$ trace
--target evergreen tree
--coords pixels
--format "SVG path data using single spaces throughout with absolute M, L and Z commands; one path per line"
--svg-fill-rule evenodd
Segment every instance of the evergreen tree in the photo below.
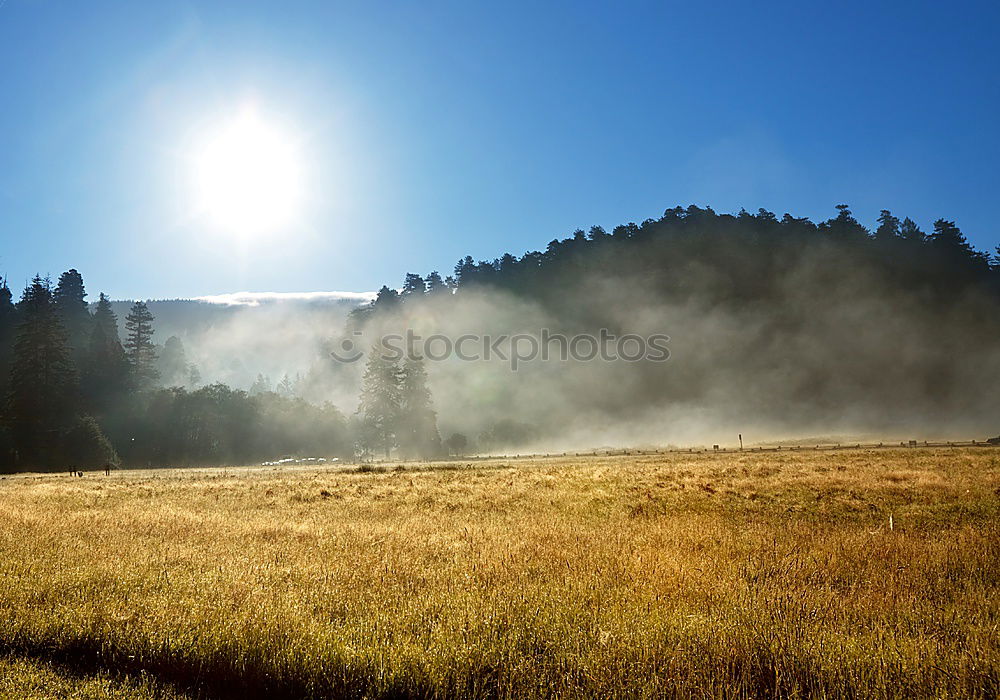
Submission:
M 388 460 L 393 448 L 397 446 L 398 434 L 398 424 L 402 402 L 401 389 L 402 374 L 398 362 L 390 358 L 382 348 L 374 346 L 369 354 L 363 378 L 361 397 L 358 413 L 362 416 L 362 442 L 369 451 L 382 451 Z
M 54 305 L 50 281 L 36 275 L 25 290 L 18 305 L 20 320 L 17 332 L 11 369 L 6 416 L 14 446 L 22 466 L 52 466 L 58 458 L 63 434 L 71 424 L 76 414 L 77 384 L 64 328 Z
M 940 219 L 934 222 L 933 231 L 928 238 L 928 242 L 941 251 L 966 257 L 973 257 L 975 252 L 960 229 L 951 221 Z
M 878 220 L 879 225 L 875 232 L 875 239 L 882 241 L 889 241 L 898 237 L 900 232 L 900 222 L 898 218 L 892 215 L 889 210 L 881 210 Z
M 85 468 L 95 468 L 102 467 L 107 468 L 118 465 L 120 461 L 118 455 L 94 418 L 89 416 L 84 416 L 75 420 L 65 435 L 63 441 L 63 451 L 69 466 Z
M 427 285 L 425 281 L 420 275 L 412 273 L 406 273 L 401 297 L 403 301 L 413 298 L 421 298 L 427 291 Z
M 466 256 L 457 263 L 454 268 L 454 277 L 456 286 L 466 285 L 473 282 L 478 269 L 472 257 Z
M 378 292 L 376 298 L 371 304 L 375 309 L 388 312 L 398 308 L 400 300 L 399 294 L 395 289 L 391 289 L 384 285 Z
M 106 295 L 101 292 L 93 317 L 93 321 L 86 361 L 84 365 L 81 378 L 83 394 L 88 404 L 99 413 L 105 412 L 117 401 L 124 397 L 127 392 L 129 383 L 129 366 L 119 335 L 117 318 Z
M 275 389 L 276 393 L 281 396 L 287 398 L 293 398 L 296 394 L 296 387 L 290 378 L 287 373 L 286 373 Z
M 402 369 L 400 385 L 400 415 L 398 427 L 398 440 L 404 455 L 411 457 L 430 458 L 438 456 L 441 451 L 441 442 L 436 423 L 436 414 L 432 407 L 431 394 L 427 384 L 427 374 L 422 360 L 407 358 Z
M 265 374 L 258 373 L 258 374 L 254 382 L 250 387 L 248 392 L 249 396 L 258 396 L 264 394 L 271 393 L 272 389 L 270 379 Z
M 86 294 L 82 276 L 76 269 L 71 269 L 61 274 L 53 293 L 53 302 L 67 335 L 72 357 L 78 371 L 82 372 L 87 357 L 92 326 L 92 318 L 85 300 Z
M 848 205 L 844 204 L 840 204 L 836 207 L 838 210 L 838 215 L 834 218 L 822 223 L 819 228 L 826 231 L 833 237 L 838 240 L 845 241 L 857 241 L 862 240 L 868 237 L 868 231 L 854 217 Z
M 908 217 L 905 217 L 900 226 L 900 237 L 905 240 L 913 242 L 923 243 L 926 237 L 924 233 L 917 225 L 917 224 Z
M 177 336 L 171 336 L 165 343 L 158 360 L 158 371 L 163 384 L 167 386 L 186 386 L 190 380 L 190 371 L 191 365 L 188 363 L 183 343 Z
M 0 397 L 6 396 L 15 336 L 17 325 L 17 312 L 12 300 L 12 294 L 5 279 L 0 279 Z
M 596 225 L 591 227 L 588 234 L 588 238 L 593 241 L 603 241 L 611 237 L 604 228 L 598 225 Z M 452 436 L 457 435 L 464 438 L 461 434 L 456 434 Z
M 156 352 L 152 340 L 154 331 L 152 325 L 154 318 L 144 302 L 138 301 L 132 307 L 126 318 L 126 326 L 127 337 L 124 347 L 130 367 L 134 387 L 141 391 L 152 389 L 157 385 L 159 377 L 156 365 Z
M 444 292 L 448 292 L 448 286 L 437 271 L 431 271 L 426 278 L 426 290 L 429 295 L 435 295 Z

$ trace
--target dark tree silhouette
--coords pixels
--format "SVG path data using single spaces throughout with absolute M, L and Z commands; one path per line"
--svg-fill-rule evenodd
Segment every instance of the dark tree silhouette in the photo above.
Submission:
M 351 313 L 349 329 L 393 332 L 415 315 L 432 322 L 472 298 L 474 306 L 498 291 L 549 319 L 552 331 L 566 333 L 606 328 L 623 333 L 623 313 L 653 319 L 665 309 L 693 309 L 747 329 L 713 352 L 710 368 L 688 354 L 682 373 L 661 364 L 639 362 L 612 368 L 631 390 L 594 393 L 592 383 L 562 386 L 566 403 L 624 417 L 701 399 L 716 370 L 739 365 L 744 375 L 785 376 L 789 357 L 774 348 L 804 343 L 782 393 L 799 406 L 833 407 L 850 400 L 852 409 L 909 412 L 915 399 L 927 416 L 960 412 L 970 398 L 957 389 L 979 361 L 990 363 L 1000 331 L 996 310 L 1000 297 L 1000 246 L 993 257 L 974 249 L 954 221 L 939 219 L 927 237 L 913 220 L 882 211 L 872 235 L 842 204 L 834 217 L 821 223 L 762 210 L 731 215 L 693 206 L 668 208 L 661 217 L 604 229 L 596 226 L 517 257 L 506 252 L 490 262 L 461 258 L 452 276 L 407 274 L 402 295 L 384 285 L 373 302 Z M 17 305 L 0 279 L 0 385 L 7 400 L 0 430 L 0 467 L 34 468 L 59 464 L 92 465 L 119 453 L 125 465 L 224 464 L 295 453 L 350 454 L 355 443 L 389 456 L 398 445 L 405 455 L 431 456 L 439 441 L 423 368 L 411 362 L 404 368 L 380 352 L 369 355 L 359 411 L 349 423 L 332 407 L 311 405 L 294 395 L 304 382 L 285 378 L 276 394 L 264 377 L 249 394 L 216 384 L 200 389 L 157 389 L 152 317 L 144 303 L 136 303 L 127 317 L 127 345 L 123 349 L 111 303 L 102 295 L 90 317 L 82 276 L 69 269 L 53 291 L 47 281 L 36 276 Z M 516 390 L 499 385 L 477 429 L 481 449 L 507 449 L 556 434 L 562 426 L 526 412 L 524 424 L 503 417 Z M 167 340 L 159 366 L 170 383 L 181 383 L 187 361 L 179 341 Z M 888 327 L 907 328 L 910 337 L 936 338 L 928 352 L 895 351 Z M 850 323 L 851 333 L 832 335 L 827 327 Z M 73 363 L 80 374 L 81 392 L 76 392 Z M 449 451 L 465 451 L 450 440 Z M 337 381 L 354 382 L 345 372 Z
M 425 281 L 420 275 L 412 273 L 407 273 L 405 278 L 401 296 L 404 301 L 410 298 L 423 296 L 427 291 L 427 285 Z
M 917 243 L 923 243 L 926 238 L 925 234 L 917 225 L 914 221 L 907 217 L 902 222 L 900 226 L 900 237 L 904 240 Z
M 92 326 L 92 319 L 85 300 L 86 294 L 82 276 L 77 270 L 71 269 L 61 274 L 53 293 L 53 303 L 65 329 L 73 360 L 78 371 L 86 361 Z
M 125 324 L 127 335 L 124 347 L 131 370 L 133 384 L 140 391 L 148 390 L 154 388 L 158 382 L 159 376 L 156 366 L 156 352 L 152 340 L 154 330 L 152 325 L 154 318 L 143 301 L 138 301 L 132 307 L 126 318 Z
M 449 291 L 448 286 L 437 271 L 431 271 L 426 278 L 426 292 L 430 295 L 436 295 L 440 293 L 446 293 Z
M 120 401 L 126 396 L 129 386 L 129 365 L 119 337 L 117 318 L 107 297 L 101 293 L 93 315 L 93 324 L 89 341 L 89 346 L 81 377 L 82 392 L 88 405 L 93 410 L 100 414 L 106 413 L 115 403 Z
M 6 414 L 14 447 L 21 465 L 49 467 L 60 457 L 62 435 L 75 418 L 77 407 L 77 384 L 64 328 L 53 302 L 50 281 L 36 275 L 24 291 L 18 306 L 20 319 L 10 373 L 9 394 Z
M 445 441 L 445 446 L 449 454 L 455 456 L 462 456 L 466 453 L 468 446 L 468 439 L 463 433 L 454 433 Z
M 900 223 L 899 219 L 892 215 L 889 210 L 881 210 L 878 220 L 879 225 L 875 232 L 875 238 L 880 241 L 887 242 L 892 240 L 899 236 L 900 230 Z
M 12 294 L 5 279 L 0 279 L 0 398 L 7 396 L 9 372 L 17 326 L 17 311 L 12 300 Z

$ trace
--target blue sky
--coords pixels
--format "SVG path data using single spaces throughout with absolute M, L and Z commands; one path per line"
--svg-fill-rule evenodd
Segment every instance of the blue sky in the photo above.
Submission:
M 469 2 L 80 2 L 76 0 L 0 0 L 0 270 L 18 288 L 32 274 L 79 268 L 93 297 L 103 290 L 117 298 L 181 297 L 241 291 L 367 290 L 400 282 L 406 271 L 449 270 L 461 255 L 486 258 L 538 248 L 577 229 L 642 220 L 677 204 L 710 205 L 720 212 L 762 208 L 823 220 L 843 201 L 869 226 L 883 207 L 915 219 L 927 230 L 936 217 L 954 219 L 979 249 L 996 246 L 1000 105 L 1000 3 L 909 3 Z M 200 129 L 250 102 L 300 144 L 309 200 L 295 224 L 266 236 L 242 238 L 221 234 L 191 215 L 190 151 Z

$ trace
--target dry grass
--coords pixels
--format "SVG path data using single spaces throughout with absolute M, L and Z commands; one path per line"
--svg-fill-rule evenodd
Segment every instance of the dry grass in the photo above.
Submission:
M 0 697 L 22 700 L 125 700 L 139 698 L 151 700 L 181 700 L 184 696 L 164 688 L 156 680 L 145 677 L 133 678 L 101 672 L 90 674 L 81 674 L 77 670 L 48 663 L 38 659 L 10 658 L 0 658 Z
M 0 651 L 20 658 L 16 680 L 50 659 L 91 675 L 53 683 L 111 683 L 143 697 L 171 683 L 193 695 L 253 697 L 346 696 L 366 697 L 701 696 L 996 697 L 1000 692 L 1000 450 L 983 448 L 543 459 L 369 472 L 332 471 L 122 472 L 112 476 L 11 478 L 0 481 Z M 141 683 L 100 673 L 147 674 Z

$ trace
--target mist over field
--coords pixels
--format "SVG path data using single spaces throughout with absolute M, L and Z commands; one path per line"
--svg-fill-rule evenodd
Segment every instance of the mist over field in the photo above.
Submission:
M 195 365 L 200 375 L 199 384 L 219 382 L 238 388 L 249 389 L 260 374 L 270 379 L 273 387 L 287 374 L 290 378 L 305 374 L 325 356 L 325 345 L 330 337 L 339 335 L 351 310 L 371 299 L 375 295 L 333 292 L 313 294 L 256 294 L 244 293 L 185 300 L 152 300 L 146 303 L 155 319 L 154 341 L 161 347 L 173 335 L 182 341 L 187 361 Z M 117 301 L 114 306 L 123 337 L 125 320 L 132 301 Z
M 331 402 L 347 415 L 356 411 L 367 351 L 379 343 L 403 347 L 407 334 L 417 339 L 413 355 L 433 357 L 424 360 L 441 436 L 457 432 L 473 437 L 481 450 L 561 450 L 634 445 L 734 444 L 739 433 L 749 442 L 857 436 L 884 440 L 982 438 L 996 434 L 1000 400 L 983 380 L 1000 370 L 997 282 L 979 256 L 949 259 L 944 244 L 907 240 L 895 233 L 872 237 L 847 213 L 820 226 L 788 217 L 783 223 L 766 215 L 736 217 L 690 207 L 608 235 L 599 229 L 551 244 L 545 252 L 481 263 L 461 260 L 450 283 L 429 289 L 384 289 L 375 303 L 332 293 L 320 298 L 255 298 L 238 303 L 152 302 L 159 343 L 172 333 L 180 336 L 204 383 L 219 381 L 248 390 L 262 373 L 275 385 L 283 376 L 298 377 L 295 394 L 315 403 Z M 669 336 L 669 360 L 559 359 L 560 343 L 549 339 L 550 359 L 531 356 L 532 342 L 522 337 L 517 348 L 503 337 L 597 334 L 603 329 L 615 336 Z M 464 347 L 481 350 L 477 360 L 438 357 L 459 337 L 476 336 Z M 339 362 L 330 355 L 344 344 L 358 354 L 355 362 Z M 491 359 L 482 359 L 483 339 L 500 339 Z M 420 343 L 435 334 L 445 337 L 426 349 Z
M 777 700 L 1000 699 L 1000 219 L 996 212 L 1000 132 L 1000 3 L 439 2 L 0 0 L 0 697 L 156 700 L 536 700 L 762 698 Z

